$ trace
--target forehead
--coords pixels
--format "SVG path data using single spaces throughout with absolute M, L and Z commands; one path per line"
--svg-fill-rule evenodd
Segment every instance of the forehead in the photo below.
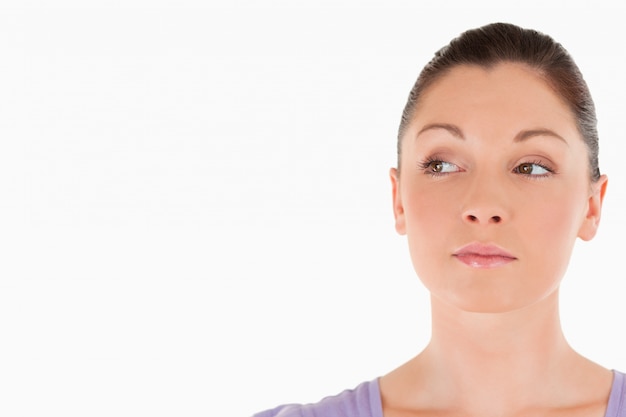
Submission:
M 453 68 L 427 88 L 419 100 L 414 116 L 414 122 L 420 124 L 445 122 L 459 125 L 463 128 L 498 127 L 502 130 L 508 128 L 512 131 L 538 127 L 565 130 L 564 134 L 578 136 L 578 132 L 573 114 L 568 106 L 548 83 L 537 71 L 523 64 L 513 63 L 501 63 L 489 68 L 472 65 L 461 65 Z

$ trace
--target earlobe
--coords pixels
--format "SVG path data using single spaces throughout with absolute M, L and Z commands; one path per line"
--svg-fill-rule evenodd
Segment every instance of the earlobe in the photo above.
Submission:
M 399 173 L 396 168 L 390 168 L 390 176 L 392 187 L 393 208 L 395 221 L 395 227 L 397 232 L 401 235 L 407 234 L 406 233 L 404 210 L 400 190 Z
M 608 179 L 606 175 L 602 175 L 599 180 L 592 185 L 592 192 L 589 198 L 586 216 L 579 231 L 578 237 L 585 241 L 589 241 L 596 235 L 600 222 L 603 199 L 605 195 L 608 182 Z

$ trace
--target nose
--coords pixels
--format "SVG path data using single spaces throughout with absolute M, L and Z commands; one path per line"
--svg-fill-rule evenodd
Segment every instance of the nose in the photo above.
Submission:
M 501 224 L 507 221 L 510 216 L 507 207 L 506 188 L 505 184 L 499 184 L 491 178 L 491 180 L 476 181 L 467 187 L 463 206 L 462 207 L 462 217 L 464 222 L 475 225 L 494 225 Z

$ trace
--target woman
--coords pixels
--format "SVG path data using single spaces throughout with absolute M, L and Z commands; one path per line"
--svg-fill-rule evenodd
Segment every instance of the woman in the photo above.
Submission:
M 412 360 L 386 375 L 315 404 L 282 406 L 256 415 L 260 417 L 324 416 L 375 417 L 436 416 L 526 416 L 549 415 L 626 417 L 626 379 L 624 374 L 603 368 L 576 353 L 565 340 L 559 321 L 558 290 L 576 239 L 592 240 L 598 228 L 607 181 L 598 168 L 598 143 L 594 104 L 578 68 L 565 50 L 546 35 L 507 24 L 494 24 L 466 32 L 439 51 L 421 73 L 404 109 L 398 137 L 398 167 L 390 169 L 396 230 L 407 237 L 414 270 L 432 295 L 432 337 L 427 347 Z

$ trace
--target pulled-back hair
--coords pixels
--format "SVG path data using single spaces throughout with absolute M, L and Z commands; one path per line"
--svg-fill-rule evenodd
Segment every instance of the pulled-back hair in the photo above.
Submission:
M 400 163 L 402 137 L 413 118 L 421 96 L 427 88 L 455 67 L 462 65 L 475 65 L 486 68 L 490 68 L 500 63 L 507 62 L 522 63 L 535 70 L 561 98 L 569 106 L 576 121 L 578 129 L 588 149 L 588 154 L 591 180 L 595 182 L 601 177 L 598 162 L 598 143 L 597 122 L 594 104 L 587 85 L 579 69 L 572 58 L 562 45 L 556 42 L 550 37 L 534 30 L 524 29 L 511 24 L 495 23 L 478 28 L 466 31 L 437 52 L 429 63 L 424 67 L 411 91 L 403 112 L 398 134 L 398 168 Z

